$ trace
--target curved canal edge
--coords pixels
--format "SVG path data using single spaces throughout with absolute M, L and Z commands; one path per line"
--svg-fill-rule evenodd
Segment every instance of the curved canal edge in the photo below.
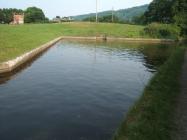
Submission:
M 144 90 L 143 94 L 140 98 L 130 110 L 125 119 L 119 128 L 116 132 L 113 139 L 116 140 L 162 140 L 172 140 L 173 132 L 176 131 L 176 126 L 174 122 L 175 118 L 174 119 L 175 114 L 174 110 L 177 104 L 176 98 L 180 95 L 181 90 L 180 85 L 180 78 L 183 64 L 186 46 L 179 46 L 181 47 L 176 47 L 173 51 L 171 55 L 165 64 L 161 66 L 156 74 L 150 81 Z
M 43 45 L 39 46 L 39 47 L 18 57 L 12 60 L 10 60 L 6 62 L 0 63 L 0 74 L 7 73 L 8 73 L 14 70 L 23 64 L 30 60 L 35 56 L 43 52 L 48 48 L 52 46 L 59 41 L 63 39 L 70 40 L 88 40 L 105 41 L 117 41 L 132 42 L 149 43 L 174 43 L 177 41 L 170 39 L 161 39 L 137 38 L 124 38 L 112 37 L 108 37 L 104 35 L 100 35 L 102 36 L 90 37 L 84 37 L 66 36 L 62 36 L 55 39 Z

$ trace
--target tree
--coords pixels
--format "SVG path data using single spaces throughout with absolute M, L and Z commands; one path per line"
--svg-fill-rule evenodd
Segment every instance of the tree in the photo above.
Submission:
M 173 6 L 173 12 L 175 13 L 174 20 L 177 25 L 181 27 L 182 31 L 182 34 L 187 34 L 187 0 L 175 0 L 175 2 Z
M 58 19 L 62 18 L 60 16 L 56 16 L 57 20 Z
M 173 22 L 173 18 L 174 14 L 172 8 L 173 8 L 174 0 L 153 0 L 153 2 L 149 5 L 148 10 L 145 12 L 144 17 L 145 15 L 145 20 L 147 23 L 156 22 L 165 23 L 169 23 Z
M 187 34 L 187 0 L 153 0 L 153 2 L 149 5 L 148 10 L 144 13 L 145 21 L 146 23 L 159 22 L 159 23 L 176 24 L 181 28 L 182 34 L 183 35 Z
M 98 17 L 98 21 L 101 22 L 106 22 L 111 23 L 112 22 L 117 23 L 121 23 L 122 22 L 117 16 L 113 15 L 113 22 L 112 19 L 112 15 L 105 15 L 107 16 L 102 16 Z M 91 16 L 93 17 L 89 17 L 82 20 L 85 21 L 95 22 L 96 19 L 95 16 Z
M 30 7 L 26 9 L 25 12 L 25 23 L 29 23 L 44 22 L 45 20 L 45 16 L 42 10 L 42 9 L 35 7 Z
M 4 19 L 3 11 L 4 10 L 0 9 L 0 23 L 1 23 L 5 22 L 3 21 Z
M 116 23 L 120 22 L 119 18 L 117 16 L 113 15 L 114 16 L 110 15 L 105 15 L 107 16 L 103 16 L 99 18 L 99 21 L 102 22 L 112 22 Z M 112 20 L 113 18 L 113 22 Z
M 141 15 L 133 17 L 131 23 L 136 24 L 140 24 L 141 25 L 145 24 L 145 16 L 144 15 Z

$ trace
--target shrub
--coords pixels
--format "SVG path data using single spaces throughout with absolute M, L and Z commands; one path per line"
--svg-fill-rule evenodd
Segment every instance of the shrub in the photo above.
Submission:
M 145 27 L 143 32 L 144 34 L 154 38 L 163 38 L 174 39 L 178 39 L 180 35 L 180 28 L 178 26 L 170 24 L 162 24 L 156 23 L 152 23 L 150 24 Z

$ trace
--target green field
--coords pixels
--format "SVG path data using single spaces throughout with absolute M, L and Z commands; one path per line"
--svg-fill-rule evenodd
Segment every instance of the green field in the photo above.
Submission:
M 141 37 L 141 31 L 143 30 L 144 26 L 131 25 L 119 24 L 109 24 L 105 23 L 101 24 L 89 23 L 65 23 L 61 24 L 36 24 L 14 25 L 0 25 L 0 62 L 3 62 L 14 58 L 20 55 L 49 41 L 55 38 L 63 35 L 64 36 L 97 36 L 105 34 L 108 36 L 121 37 L 137 37 L 135 38 Z

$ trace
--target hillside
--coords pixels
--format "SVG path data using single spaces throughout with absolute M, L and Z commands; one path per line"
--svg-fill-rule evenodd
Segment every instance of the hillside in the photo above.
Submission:
M 145 5 L 139 6 L 126 9 L 122 9 L 114 11 L 114 15 L 118 17 L 118 18 L 122 20 L 129 21 L 134 17 L 142 14 L 147 10 L 148 6 L 147 4 Z M 89 13 L 91 14 L 87 14 L 74 16 L 73 17 L 75 20 L 80 21 L 86 18 L 95 16 L 95 13 Z M 100 17 L 104 16 L 111 15 L 112 11 L 110 9 L 109 11 L 105 11 L 98 13 L 98 16 L 102 16 Z

